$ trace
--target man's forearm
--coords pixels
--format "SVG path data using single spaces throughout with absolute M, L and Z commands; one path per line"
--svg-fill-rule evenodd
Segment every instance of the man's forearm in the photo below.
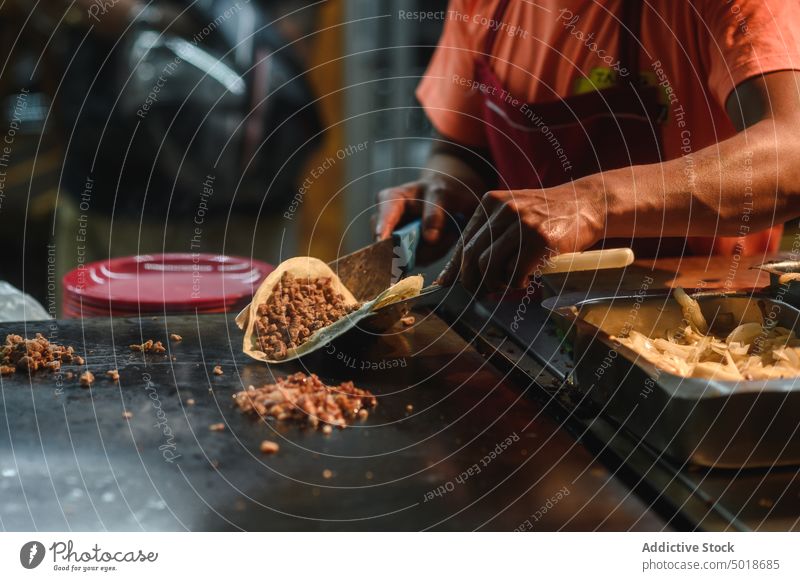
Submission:
M 800 143 L 793 134 L 799 130 L 788 124 L 764 120 L 731 138 L 687 156 L 662 163 L 629 167 L 593 175 L 574 182 L 575 188 L 589 196 L 594 192 L 606 192 L 593 203 L 603 206 L 597 209 L 606 216 L 606 237 L 709 236 L 738 236 L 767 228 L 795 217 L 800 213 Z
M 422 177 L 435 179 L 443 176 L 447 176 L 461 183 L 478 197 L 487 191 L 493 181 L 493 173 L 486 156 L 480 152 L 467 148 L 443 142 L 438 140 L 433 146 L 427 160 L 426 167 L 422 173 Z

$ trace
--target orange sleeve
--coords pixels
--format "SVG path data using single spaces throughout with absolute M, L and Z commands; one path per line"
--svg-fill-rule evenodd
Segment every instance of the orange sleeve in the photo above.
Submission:
M 448 7 L 443 33 L 425 74 L 416 91 L 417 98 L 424 108 L 427 116 L 439 133 L 459 143 L 474 147 L 484 147 L 487 142 L 481 118 L 482 94 L 476 89 L 471 88 L 475 75 L 475 62 L 482 50 L 486 28 L 474 23 L 471 17 L 476 9 L 485 12 L 485 6 L 493 6 L 496 2 L 477 2 L 473 0 L 450 0 Z
M 709 89 L 723 109 L 729 95 L 734 88 L 749 78 L 776 71 L 800 69 L 800 2 L 793 0 L 706 0 L 700 7 L 701 26 L 706 26 L 710 32 L 710 44 L 707 48 L 710 74 Z

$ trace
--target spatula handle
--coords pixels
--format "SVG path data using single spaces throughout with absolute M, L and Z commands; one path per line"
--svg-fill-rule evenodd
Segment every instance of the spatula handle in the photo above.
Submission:
M 541 269 L 541 274 L 553 274 L 571 272 L 619 268 L 626 267 L 634 261 L 634 254 L 631 248 L 615 248 L 572 253 L 566 253 L 555 256 L 545 268 Z

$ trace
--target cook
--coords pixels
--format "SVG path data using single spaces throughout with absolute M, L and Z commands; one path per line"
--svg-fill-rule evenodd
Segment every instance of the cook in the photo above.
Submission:
M 420 179 L 379 192 L 375 235 L 385 239 L 402 220 L 421 214 L 424 242 L 430 247 L 444 246 L 448 222 L 471 216 L 440 279 L 447 285 L 458 279 L 470 289 L 492 290 L 506 285 L 523 286 L 528 275 L 550 254 L 583 250 L 595 246 L 633 246 L 639 256 L 764 254 L 778 249 L 784 221 L 800 215 L 800 2 L 780 0 L 700 0 L 692 3 L 667 0 L 550 1 L 451 0 L 442 37 L 416 94 L 438 134 Z

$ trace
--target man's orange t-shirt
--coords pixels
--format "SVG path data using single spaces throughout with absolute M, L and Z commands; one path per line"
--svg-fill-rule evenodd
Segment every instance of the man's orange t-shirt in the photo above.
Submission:
M 491 65 L 510 95 L 524 102 L 546 102 L 605 87 L 627 72 L 619 61 L 618 44 L 622 0 L 539 0 L 535 2 L 512 0 L 499 22 L 492 20 L 500 0 L 451 0 L 447 11 L 444 32 L 416 96 L 439 133 L 458 142 L 475 147 L 487 146 L 481 111 L 484 95 L 474 82 L 475 60 L 483 53 L 486 36 L 491 28 L 498 30 Z M 663 159 L 669 160 L 688 155 L 734 135 L 736 130 L 726 113 L 725 104 L 733 88 L 749 78 L 774 71 L 800 69 L 800 0 L 651 0 L 645 4 L 641 20 L 639 73 L 647 83 L 660 85 L 666 116 L 661 126 Z

